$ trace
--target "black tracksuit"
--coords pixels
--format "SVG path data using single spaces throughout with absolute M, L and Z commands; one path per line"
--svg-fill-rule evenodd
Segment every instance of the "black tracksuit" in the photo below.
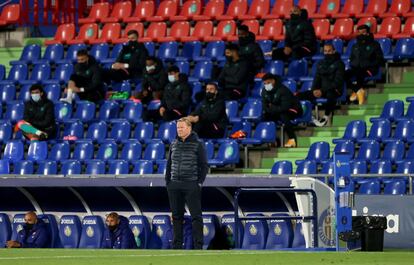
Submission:
M 165 177 L 172 215 L 174 236 L 173 243 L 173 249 L 183 249 L 183 226 L 185 207 L 185 203 L 188 206 L 192 220 L 192 226 L 193 244 L 195 249 L 201 249 L 203 245 L 203 224 L 201 204 L 201 186 L 205 179 L 208 171 L 208 167 L 206 153 L 204 145 L 199 139 L 196 133 L 192 132 L 184 141 L 178 138 L 171 144 L 168 157 Z
M 264 67 L 265 63 L 264 55 L 258 43 L 256 43 L 255 35 L 251 32 L 250 31 L 247 37 L 239 38 L 239 53 L 240 57 L 249 62 L 252 63 L 253 67 L 250 67 L 249 70 L 251 77 L 249 77 L 254 79 L 255 75 L 260 72 L 260 70 Z
M 245 97 L 248 88 L 249 80 L 249 62 L 241 58 L 235 62 L 228 60 L 225 64 L 220 74 L 218 79 L 219 85 L 223 90 L 221 92 L 225 100 L 237 100 Z
M 163 91 L 168 82 L 168 75 L 164 69 L 161 60 L 159 60 L 156 65 L 154 72 L 149 73 L 145 68 L 143 72 L 142 87 L 142 91 L 139 93 L 138 97 L 144 104 L 148 104 L 151 100 L 156 99 L 161 99 Z M 146 90 L 147 96 L 142 93 Z
M 335 109 L 337 98 L 342 95 L 345 78 L 345 66 L 340 57 L 339 53 L 335 53 L 331 55 L 325 56 L 325 58 L 318 63 L 316 73 L 314 77 L 311 91 L 302 92 L 297 95 L 300 100 L 310 100 L 315 104 L 316 97 L 314 97 L 313 92 L 315 90 L 321 90 L 322 94 L 322 98 L 326 98 L 327 102 L 325 106 L 325 115 L 330 115 Z
M 179 80 L 172 83 L 170 82 L 167 84 L 164 90 L 163 97 L 161 101 L 161 107 L 164 107 L 166 110 L 163 117 L 164 121 L 169 121 L 178 119 L 187 115 L 188 113 L 191 101 L 192 90 L 188 83 L 188 77 L 184 74 L 179 74 Z
M 276 80 L 275 87 L 270 91 L 262 90 L 263 116 L 263 120 L 268 121 L 278 121 L 282 122 L 285 126 L 286 132 L 290 140 L 296 138 L 293 125 L 290 121 L 299 117 L 302 116 L 303 112 L 300 102 L 286 86 L 284 86 L 280 80 Z
M 199 136 L 199 137 L 208 139 L 211 138 L 220 138 L 224 137 L 225 130 L 227 125 L 228 121 L 225 110 L 225 103 L 218 93 L 215 98 L 210 100 L 206 98 L 202 101 L 198 107 L 191 115 L 199 117 L 199 121 L 193 125 L 193 129 Z
M 74 82 L 76 86 L 80 88 L 84 88 L 84 92 L 79 92 L 77 94 L 81 100 L 86 100 L 91 101 L 96 103 L 104 98 L 103 82 L 102 75 L 102 70 L 99 65 L 96 61 L 95 58 L 89 55 L 88 64 L 81 64 L 77 63 L 74 68 L 74 72 L 69 79 Z
M 24 114 L 23 120 L 29 123 L 37 129 L 47 133 L 49 139 L 55 138 L 56 134 L 56 125 L 54 111 L 54 106 L 53 102 L 46 98 L 45 93 L 42 98 L 37 103 L 31 99 L 25 103 Z
M 374 76 L 378 73 L 379 69 L 384 63 L 384 58 L 382 50 L 380 44 L 374 39 L 372 34 L 364 36 L 358 36 L 356 43 L 352 47 L 350 58 L 350 69 L 346 73 L 347 87 L 352 89 L 355 92 L 364 86 L 364 81 L 366 77 Z

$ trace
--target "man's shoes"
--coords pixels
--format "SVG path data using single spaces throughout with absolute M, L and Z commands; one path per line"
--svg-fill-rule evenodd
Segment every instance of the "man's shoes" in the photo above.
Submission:
M 297 147 L 297 145 L 295 139 L 291 138 L 293 139 L 289 139 L 285 145 L 284 146 L 284 147 L 289 148 Z
M 329 117 L 325 115 L 319 120 L 315 119 L 313 119 L 313 123 L 318 127 L 322 127 L 326 125 L 329 119 Z
M 359 105 L 363 105 L 365 103 L 366 97 L 366 93 L 364 89 L 362 88 L 358 90 L 357 93 L 358 103 Z
M 352 93 L 349 98 L 350 101 L 352 102 L 357 100 L 357 93 L 353 92 Z

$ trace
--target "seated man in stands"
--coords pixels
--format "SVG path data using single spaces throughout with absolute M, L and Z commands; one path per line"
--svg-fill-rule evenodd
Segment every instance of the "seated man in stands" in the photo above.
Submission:
M 293 124 L 290 121 L 302 116 L 303 112 L 300 102 L 286 86 L 284 86 L 280 78 L 270 73 L 268 73 L 263 76 L 264 89 L 262 90 L 263 120 L 266 121 L 279 121 L 283 123 L 288 137 L 288 142 L 283 146 L 288 147 L 296 147 L 296 137 Z
M 138 42 L 138 32 L 135 30 L 131 30 L 127 32 L 128 39 L 128 43 L 124 45 L 114 64 L 112 65 L 111 69 L 105 71 L 104 77 L 107 84 L 112 80 L 116 82 L 120 82 L 129 79 L 138 78 L 142 76 L 143 70 L 145 67 L 145 60 L 148 55 L 148 52 L 144 44 Z
M 359 105 L 365 104 L 365 92 L 364 88 L 365 84 L 365 78 L 375 76 L 384 62 L 384 58 L 382 50 L 379 43 L 374 38 L 372 33 L 370 33 L 370 27 L 367 25 L 360 25 L 357 29 L 357 41 L 352 47 L 350 58 L 350 69 L 346 71 L 347 87 L 352 89 L 352 93 L 350 97 L 351 102 L 358 100 Z
M 220 96 L 218 92 L 218 86 L 214 83 L 208 83 L 206 86 L 206 93 L 205 98 L 200 104 L 197 109 L 193 112 L 187 117 L 193 125 L 193 130 L 197 133 L 200 138 L 223 138 L 228 121 L 225 110 L 225 102 Z
M 285 40 L 285 47 L 276 49 L 270 53 L 266 53 L 266 55 L 271 55 L 273 60 L 279 60 L 286 61 L 290 59 L 300 59 L 307 56 L 312 56 L 317 50 L 317 41 L 314 28 L 312 22 L 308 18 L 308 14 L 306 9 L 302 9 L 298 6 L 294 6 L 291 11 L 290 20 L 285 24 L 286 29 Z
M 65 89 L 66 97 L 60 100 L 67 102 L 71 104 L 76 95 L 82 100 L 86 100 L 91 101 L 96 103 L 104 98 L 103 84 L 102 77 L 102 71 L 99 65 L 96 61 L 95 58 L 89 55 L 88 54 L 87 50 L 79 50 L 77 53 L 77 63 L 74 68 L 74 72 L 71 76 L 68 85 L 67 89 Z
M 146 60 L 146 66 L 144 70 L 142 82 L 142 89 L 136 98 L 140 99 L 143 104 L 148 104 L 152 100 L 161 100 L 164 89 L 168 82 L 168 75 L 164 69 L 162 61 L 155 57 L 149 56 Z
M 318 63 L 316 73 L 313 80 L 312 90 L 300 93 L 297 95 L 300 100 L 311 100 L 314 105 L 317 98 L 326 98 L 327 100 L 325 107 L 325 115 L 319 120 L 314 119 L 313 121 L 316 126 L 320 127 L 326 125 L 330 116 L 335 110 L 337 99 L 342 95 L 343 91 L 345 75 L 345 66 L 341 59 L 339 54 L 335 50 L 331 43 L 326 43 L 323 48 L 325 58 Z
M 227 61 L 224 66 L 218 78 L 219 86 L 223 88 L 222 95 L 225 100 L 237 100 L 245 97 L 249 84 L 249 62 L 239 56 L 239 46 L 235 44 L 228 44 L 225 49 L 225 53 Z
M 129 222 L 127 218 L 123 216 L 121 216 L 114 212 L 111 212 L 106 218 L 106 228 L 104 234 L 102 248 L 111 249 L 136 249 L 137 247 L 134 235 L 129 227 Z
M 40 219 L 38 219 L 36 213 L 32 212 L 28 212 L 25 216 L 25 224 L 23 225 L 23 229 L 18 232 L 17 239 L 16 241 L 11 240 L 6 242 L 6 248 L 46 248 L 50 242 L 51 238 L 45 223 Z
M 30 100 L 25 103 L 24 114 L 23 120 L 19 121 L 16 125 L 16 130 L 20 129 L 25 137 L 30 140 L 45 140 L 54 138 L 56 135 L 56 125 L 54 113 L 54 106 L 53 102 L 48 99 L 41 85 L 33 85 L 30 89 Z

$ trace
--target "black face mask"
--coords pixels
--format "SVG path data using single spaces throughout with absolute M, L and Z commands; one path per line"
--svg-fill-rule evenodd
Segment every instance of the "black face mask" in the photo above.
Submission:
M 239 37 L 239 44 L 242 46 L 244 46 L 248 44 L 249 42 L 249 41 L 248 37 Z
M 128 41 L 128 44 L 130 48 L 135 49 L 137 47 L 138 43 L 138 41 Z
M 325 59 L 329 61 L 334 61 L 336 57 L 336 54 L 325 54 Z
M 290 17 L 291 20 L 293 21 L 297 21 L 302 17 L 298 14 L 291 14 Z
M 370 36 L 368 35 L 358 35 L 357 37 L 357 41 L 360 42 L 366 42 L 370 40 Z
M 206 92 L 206 98 L 207 100 L 211 100 L 214 99 L 216 94 L 211 92 Z
M 78 63 L 78 64 L 80 68 L 80 69 L 84 70 L 87 69 L 88 65 L 88 63 L 86 62 L 84 63 Z
M 112 232 L 116 230 L 118 226 L 119 225 L 114 225 L 112 226 L 108 226 L 108 229 Z
M 231 56 L 225 56 L 227 61 L 229 62 L 233 62 L 233 57 Z
M 24 228 L 27 232 L 28 231 L 32 230 L 32 229 L 34 226 L 34 224 L 25 223 Z

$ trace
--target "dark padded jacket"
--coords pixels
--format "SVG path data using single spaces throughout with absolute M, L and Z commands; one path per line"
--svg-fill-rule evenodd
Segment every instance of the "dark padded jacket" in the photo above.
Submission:
M 295 53 L 294 50 L 303 47 L 305 47 L 310 50 L 312 54 L 316 52 L 317 48 L 317 41 L 314 28 L 312 22 L 307 19 L 307 15 L 301 15 L 303 16 L 296 20 L 290 20 L 286 25 L 285 46 L 292 48 L 293 52 L 292 56 L 295 57 Z
M 45 223 L 41 219 L 37 219 L 37 223 L 29 230 L 25 229 L 25 225 L 24 225 L 22 230 L 19 231 L 17 236 L 17 240 L 21 245 L 22 248 L 44 248 L 49 247 L 50 241 L 50 236 L 47 228 Z
M 102 70 L 97 62 L 94 57 L 89 55 L 88 64 L 86 65 L 80 64 L 76 64 L 74 68 L 74 75 L 78 76 L 82 78 L 82 85 L 84 89 L 84 92 L 79 94 L 82 99 L 84 98 L 88 100 L 90 99 L 94 99 L 93 101 L 103 98 L 104 94 L 103 89 L 103 83 Z
M 37 103 L 31 99 L 25 103 L 24 114 L 23 119 L 34 127 L 40 130 L 46 132 L 50 136 L 54 136 L 56 133 L 56 125 L 54 111 L 54 106 L 53 102 L 48 99 L 44 94 L 42 98 Z
M 150 73 L 147 72 L 145 68 L 143 71 L 142 88 L 143 89 L 151 91 L 163 91 L 168 82 L 168 75 L 164 69 L 161 60 L 157 60 L 156 67 L 154 72 Z
M 198 107 L 191 115 L 199 116 L 199 122 L 204 123 L 202 122 L 214 123 L 218 127 L 222 129 L 226 128 L 228 121 L 225 109 L 225 102 L 218 93 L 215 98 L 211 100 L 206 99 L 206 98 L 202 101 Z
M 226 62 L 220 74 L 218 79 L 220 88 L 221 86 L 225 92 L 228 91 L 236 90 L 243 96 L 245 95 L 247 90 L 249 79 L 249 63 L 241 57 L 237 62 L 229 61 Z
M 357 39 L 356 43 L 352 47 L 350 58 L 350 63 L 351 67 L 355 68 L 370 69 L 377 69 L 384 64 L 384 58 L 382 50 L 379 43 L 374 39 L 372 34 L 368 35 L 365 40 Z
M 188 83 L 187 75 L 183 74 L 179 74 L 179 80 L 172 83 L 170 82 L 165 86 L 163 97 L 161 101 L 161 106 L 169 110 L 174 110 L 179 112 L 183 115 L 187 114 L 190 106 L 191 100 L 191 89 Z
M 134 235 L 129 227 L 129 222 L 127 218 L 123 216 L 119 216 L 120 223 L 118 227 L 113 231 L 111 231 L 107 228 L 105 229 L 103 239 L 102 248 L 113 249 L 136 249 L 137 247 Z
M 318 63 L 316 73 L 313 81 L 312 88 L 313 90 L 320 89 L 324 95 L 330 91 L 334 91 L 337 95 L 341 95 L 343 91 L 343 87 L 345 79 L 345 66 L 341 59 L 339 54 L 335 53 L 330 57 L 326 57 Z
M 168 157 L 165 177 L 167 185 L 171 181 L 196 181 L 199 183 L 203 183 L 206 177 L 208 170 L 206 151 L 203 143 L 199 139 L 195 132 L 192 132 L 184 141 L 179 137 L 171 144 Z
M 129 64 L 128 72 L 129 72 L 131 76 L 135 77 L 139 77 L 143 74 L 143 69 L 145 69 L 145 61 L 148 56 L 148 52 L 144 44 L 142 43 L 134 43 L 132 46 L 129 42 L 123 46 L 123 47 L 121 51 L 116 60 L 116 62 L 125 63 Z
M 254 75 L 256 74 L 264 67 L 265 63 L 264 55 L 262 50 L 259 45 L 256 41 L 255 36 L 252 32 L 249 32 L 248 36 L 239 40 L 239 47 L 240 45 L 239 53 L 240 57 L 249 62 L 252 63 L 253 67 L 250 67 L 250 72 Z

